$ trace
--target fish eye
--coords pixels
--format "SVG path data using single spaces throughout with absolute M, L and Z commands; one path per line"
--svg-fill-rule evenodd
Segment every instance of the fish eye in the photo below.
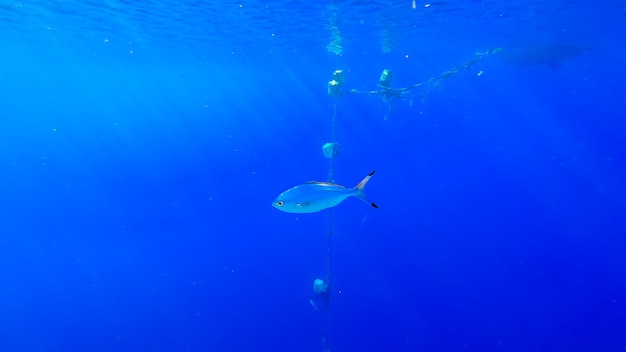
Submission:
M 284 204 L 282 200 L 281 200 L 276 203 L 279 207 L 282 207 Z

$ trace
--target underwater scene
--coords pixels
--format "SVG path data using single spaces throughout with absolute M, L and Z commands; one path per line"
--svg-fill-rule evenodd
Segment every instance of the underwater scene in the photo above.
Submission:
M 8 0 L 0 2 L 0 352 L 137 351 L 293 352 L 412 351 L 516 352 L 543 351 L 625 351 L 626 341 L 626 1 L 513 0 L 226 1 L 148 0 Z

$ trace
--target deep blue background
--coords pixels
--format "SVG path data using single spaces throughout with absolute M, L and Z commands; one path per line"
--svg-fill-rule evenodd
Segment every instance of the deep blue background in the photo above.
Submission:
M 235 3 L 149 2 L 140 4 L 57 1 L 8 3 L 1 8 L 0 98 L 0 351 L 322 351 L 323 315 L 309 306 L 313 279 L 327 277 L 329 218 L 327 212 L 299 215 L 282 213 L 270 207 L 272 199 L 285 189 L 308 180 L 327 180 L 330 166 L 320 147 L 332 139 L 333 103 L 337 109 L 337 141 L 343 146 L 335 166 L 335 181 L 350 187 L 375 168 L 367 193 L 380 210 L 351 198 L 333 211 L 332 280 L 326 347 L 334 351 L 620 351 L 626 346 L 626 184 L 626 97 L 626 53 L 622 47 L 626 13 L 623 3 L 583 4 L 567 2 L 445 2 L 411 8 L 411 2 L 348 2 L 332 5 L 302 2 Z M 382 68 L 394 69 L 396 88 L 421 82 L 474 58 L 474 53 L 491 48 L 561 44 L 590 48 L 585 54 L 563 61 L 561 67 L 505 65 L 491 54 L 432 90 L 414 92 L 412 101 L 396 101 L 394 112 L 385 120 L 386 107 L 378 96 L 346 95 L 334 101 L 325 90 L 334 69 L 344 69 L 347 89 L 374 90 Z M 327 46 L 340 28 L 342 53 Z

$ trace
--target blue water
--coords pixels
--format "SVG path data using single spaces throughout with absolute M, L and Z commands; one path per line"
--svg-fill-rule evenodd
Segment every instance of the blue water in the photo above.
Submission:
M 626 64 L 626 6 L 623 1 L 434 1 L 252 2 L 8 0 L 1 3 L 0 16 L 0 351 L 623 351 L 626 346 Z M 377 210 L 352 197 L 332 210 L 311 214 L 286 214 L 271 207 L 274 197 L 290 187 L 311 180 L 329 180 L 351 187 L 374 169 L 376 173 L 367 186 L 367 196 L 381 207 Z M 408 87 L 458 68 L 454 75 L 410 92 L 389 107 L 380 94 L 349 94 L 349 90 L 376 91 L 382 69 L 393 69 L 392 88 Z M 327 307 L 312 308 L 314 279 L 330 280 Z M 539 56 L 539 62 L 523 64 L 502 60 L 518 47 Z M 330 98 L 326 87 L 336 69 L 344 70 L 343 95 Z M 322 154 L 322 145 L 335 139 L 341 148 L 333 163 Z M 546 54 L 549 48 L 580 48 L 576 55 Z M 498 48 L 503 50 L 483 57 L 475 54 Z

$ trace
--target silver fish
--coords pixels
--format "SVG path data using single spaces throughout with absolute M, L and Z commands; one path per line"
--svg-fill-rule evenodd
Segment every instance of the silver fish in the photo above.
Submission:
M 291 213 L 312 213 L 336 206 L 349 197 L 356 197 L 368 203 L 375 208 L 379 208 L 376 204 L 368 200 L 364 193 L 364 188 L 370 178 L 375 174 L 374 170 L 353 188 L 347 188 L 341 185 L 325 182 L 313 181 L 293 187 L 280 194 L 273 202 L 272 206 L 281 211 Z

